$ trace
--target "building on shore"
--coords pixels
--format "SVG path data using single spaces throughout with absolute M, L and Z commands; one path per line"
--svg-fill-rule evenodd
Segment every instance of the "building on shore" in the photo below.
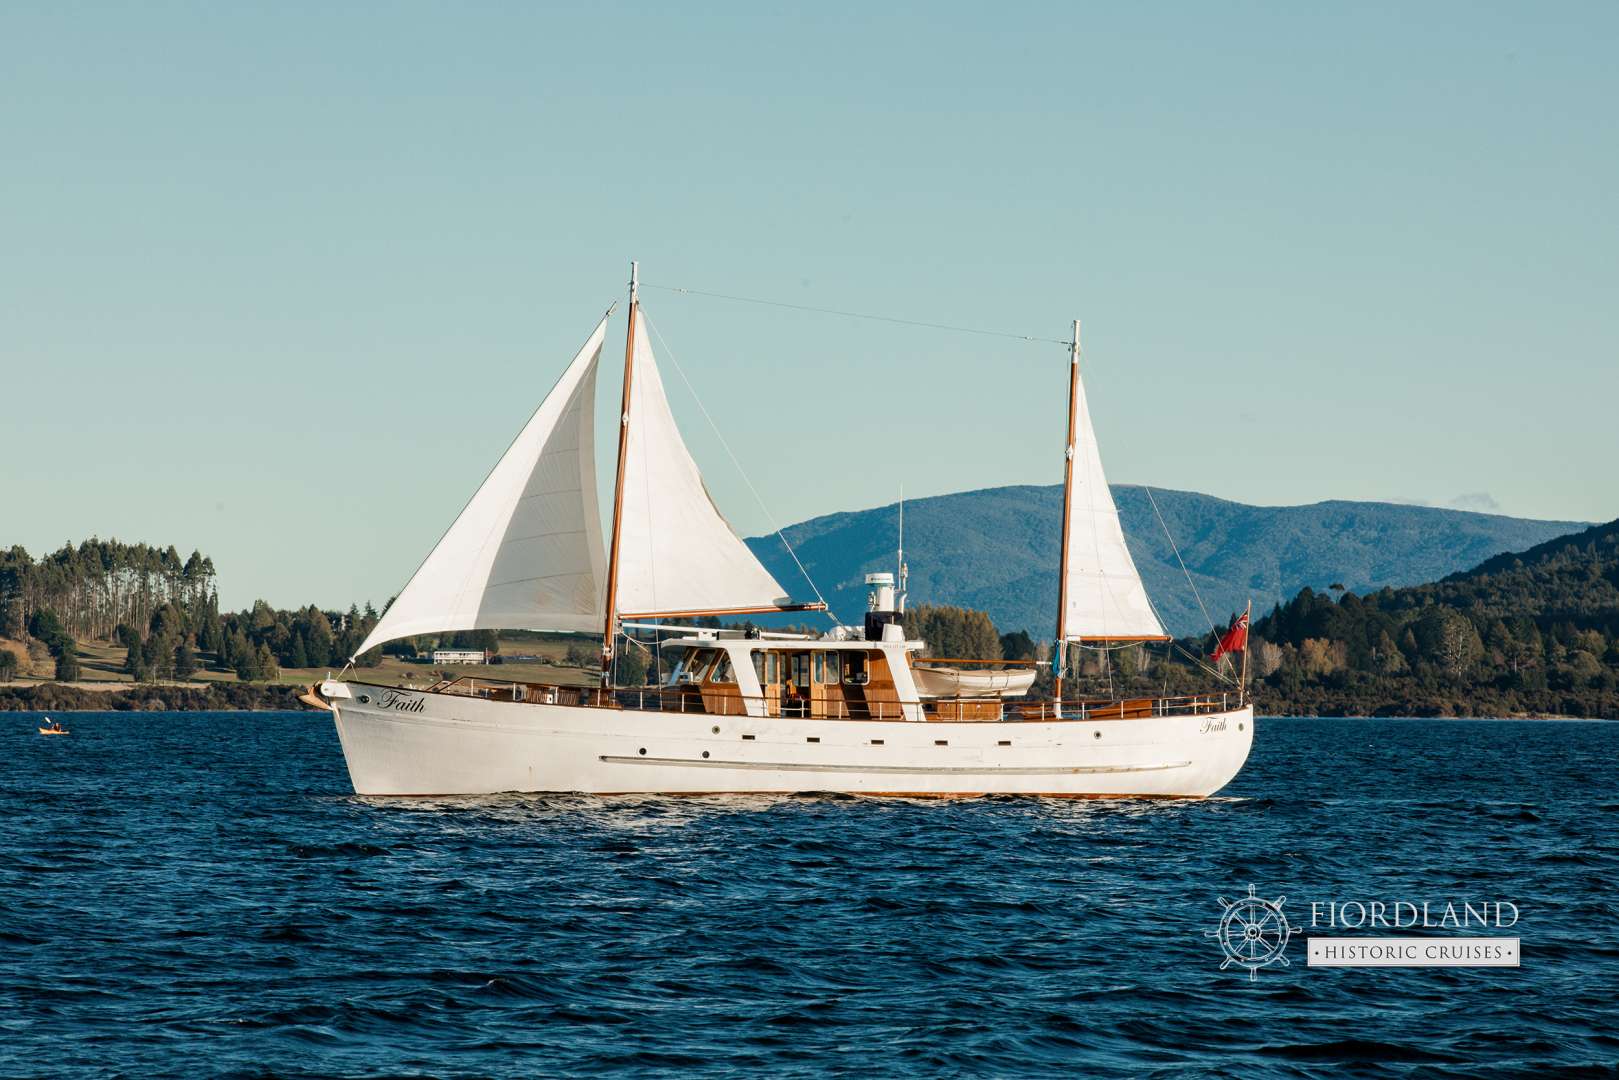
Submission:
M 435 665 L 474 664 L 487 664 L 489 657 L 487 651 L 472 649 L 436 649 L 431 654 L 431 663 Z

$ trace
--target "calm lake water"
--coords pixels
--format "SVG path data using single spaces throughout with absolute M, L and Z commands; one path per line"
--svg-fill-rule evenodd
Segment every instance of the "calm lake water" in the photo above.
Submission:
M 39 738 L 31 715 L 0 713 L 0 1076 L 97 1076 L 997 1075 L 1502 1075 L 1537 1067 L 1610 1075 L 1619 1059 L 1619 725 L 1600 723 L 1376 720 L 1261 720 L 1250 765 L 1222 797 L 1202 802 L 913 801 L 824 797 L 671 798 L 507 797 L 450 801 L 362 800 L 351 795 L 332 726 L 321 714 L 67 714 L 70 738 Z M 1305 966 L 1311 902 L 1507 900 L 1519 907 L 1520 969 L 1339 970 Z M 1209 930 L 1250 883 L 1299 925 L 1285 968 L 1225 969 Z

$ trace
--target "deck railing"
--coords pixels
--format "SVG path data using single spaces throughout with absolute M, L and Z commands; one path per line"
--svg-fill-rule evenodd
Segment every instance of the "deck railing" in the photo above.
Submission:
M 895 701 L 812 700 L 712 691 L 705 697 L 697 685 L 600 688 L 497 681 L 471 676 L 461 676 L 438 683 L 424 691 L 522 703 L 685 713 L 716 716 L 747 716 L 747 702 L 761 702 L 766 715 L 839 720 L 905 720 L 907 704 Z M 1245 704 L 1236 694 L 1217 693 L 1100 701 L 1089 699 L 1032 702 L 991 697 L 925 699 L 919 703 L 925 720 L 972 722 L 1043 721 L 1060 719 L 1104 721 L 1224 712 Z

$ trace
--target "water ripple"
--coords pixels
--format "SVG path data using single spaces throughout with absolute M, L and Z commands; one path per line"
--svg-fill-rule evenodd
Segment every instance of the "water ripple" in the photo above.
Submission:
M 281 1077 L 679 1075 L 1493 1076 L 1535 1070 L 1610 1075 L 1619 1056 L 1619 945 L 1613 930 L 1619 725 L 1442 721 L 1262 721 L 1252 763 L 1228 792 L 1204 802 L 1071 801 L 1006 798 L 941 802 L 821 795 L 598 798 L 580 795 L 411 800 L 353 797 L 330 724 L 315 714 L 76 715 L 71 739 L 38 739 L 26 714 L 5 722 L 0 785 L 0 1075 Z M 1288 968 L 1224 971 L 1208 930 L 1251 882 L 1305 923 L 1313 900 L 1505 900 L 1521 908 L 1522 969 L 1386 971 L 1308 968 L 1298 939 Z

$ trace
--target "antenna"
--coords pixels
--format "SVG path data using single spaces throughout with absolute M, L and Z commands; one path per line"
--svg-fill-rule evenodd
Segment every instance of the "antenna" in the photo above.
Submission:
M 899 492 L 898 515 L 898 533 L 897 580 L 899 588 L 896 607 L 897 612 L 903 613 L 905 609 L 906 587 L 908 572 L 905 562 L 903 541 L 904 529 L 904 503 L 903 484 L 901 483 Z

